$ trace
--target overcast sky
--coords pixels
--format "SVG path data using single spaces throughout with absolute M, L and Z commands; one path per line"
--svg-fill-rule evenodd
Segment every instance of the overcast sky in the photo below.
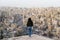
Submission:
M 8 7 L 60 7 L 60 0 L 0 0 L 0 7 L 5 7 L 3 6 Z

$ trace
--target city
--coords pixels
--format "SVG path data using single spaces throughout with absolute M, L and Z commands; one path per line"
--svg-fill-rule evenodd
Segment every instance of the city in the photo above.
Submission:
M 0 10 L 0 40 L 1 38 L 1 34 L 3 38 L 2 39 L 4 40 L 4 38 L 8 38 L 17 37 L 21 36 L 28 35 L 27 32 L 26 27 L 27 29 L 26 23 L 27 25 L 27 21 L 29 17 L 32 19 L 33 23 L 33 31 L 32 29 L 33 33 L 32 32 L 33 36 L 35 34 L 41 36 L 42 36 L 56 40 L 59 40 L 60 38 L 60 7 L 54 7 L 40 8 L 26 8 L 12 7 L 1 7 Z

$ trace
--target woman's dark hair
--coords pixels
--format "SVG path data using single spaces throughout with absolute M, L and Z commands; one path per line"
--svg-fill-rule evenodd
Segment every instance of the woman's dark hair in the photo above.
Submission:
M 28 21 L 31 21 L 31 18 L 28 18 Z

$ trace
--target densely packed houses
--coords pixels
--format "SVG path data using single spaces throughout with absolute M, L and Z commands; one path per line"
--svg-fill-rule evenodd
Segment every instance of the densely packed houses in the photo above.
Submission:
M 11 35 L 14 36 L 16 35 L 12 35 L 15 33 L 18 35 L 20 34 L 18 33 L 19 31 L 22 35 L 21 31 L 24 32 L 24 28 L 23 30 L 22 27 L 26 27 L 26 24 L 29 17 L 31 17 L 31 19 L 32 19 L 34 24 L 33 28 L 33 30 L 36 26 L 38 31 L 39 30 L 45 31 L 43 33 L 47 34 L 48 37 L 50 32 L 52 34 L 55 36 L 60 37 L 60 8 L 59 7 L 57 8 L 52 7 L 46 8 L 23 8 L 11 7 L 13 8 L 9 7 L 5 8 L 6 7 L 2 7 L 1 9 L 0 7 L 0 30 L 4 29 L 2 30 L 5 32 L 4 30 L 9 31 L 7 32 L 11 32 L 7 35 L 11 34 L 10 37 Z M 1 21 L 1 16 L 3 19 L 3 21 Z M 13 32 L 14 30 L 14 33 Z M 5 35 L 5 34 L 4 33 L 4 35 Z

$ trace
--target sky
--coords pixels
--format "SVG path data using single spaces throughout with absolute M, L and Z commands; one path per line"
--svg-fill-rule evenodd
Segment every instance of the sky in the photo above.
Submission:
M 0 7 L 60 7 L 60 0 L 0 0 Z

